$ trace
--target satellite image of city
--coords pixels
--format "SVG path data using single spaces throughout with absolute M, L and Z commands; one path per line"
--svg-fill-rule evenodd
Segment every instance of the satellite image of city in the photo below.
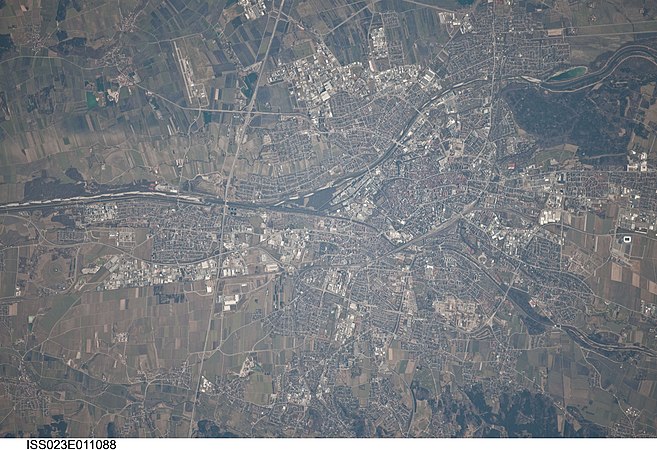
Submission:
M 345 437 L 657 437 L 657 0 L 0 0 L 0 437 Z

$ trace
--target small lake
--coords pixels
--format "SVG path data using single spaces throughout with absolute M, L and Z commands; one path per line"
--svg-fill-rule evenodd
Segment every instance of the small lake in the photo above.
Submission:
M 587 72 L 588 68 L 585 66 L 578 66 L 558 73 L 547 79 L 547 81 L 563 81 L 575 78 L 583 75 Z

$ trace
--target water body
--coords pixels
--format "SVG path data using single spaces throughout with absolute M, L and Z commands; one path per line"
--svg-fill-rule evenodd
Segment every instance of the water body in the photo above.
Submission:
M 586 66 L 578 66 L 558 73 L 547 79 L 547 81 L 563 81 L 579 77 L 587 73 L 588 69 Z
M 336 188 L 332 187 L 316 191 L 308 200 L 307 206 L 318 210 L 322 210 L 328 207 L 335 194 Z
M 243 80 L 244 86 L 241 90 L 249 101 L 253 93 L 256 82 L 258 78 L 258 74 L 255 72 L 248 74 Z

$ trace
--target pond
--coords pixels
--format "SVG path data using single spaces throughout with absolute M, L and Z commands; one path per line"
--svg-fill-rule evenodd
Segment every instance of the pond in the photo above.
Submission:
M 585 66 L 578 66 L 558 73 L 547 79 L 547 81 L 563 81 L 578 77 L 583 75 L 587 72 L 588 68 Z

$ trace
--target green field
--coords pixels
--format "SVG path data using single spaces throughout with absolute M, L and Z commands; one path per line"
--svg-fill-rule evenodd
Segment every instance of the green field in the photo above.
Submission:
M 93 93 L 87 90 L 86 94 L 86 98 L 87 108 L 92 109 L 98 106 L 98 103 Z
M 66 295 L 53 298 L 53 306 L 47 313 L 37 319 L 40 327 L 46 330 L 51 330 L 53 326 L 57 323 L 78 299 L 75 297 Z

